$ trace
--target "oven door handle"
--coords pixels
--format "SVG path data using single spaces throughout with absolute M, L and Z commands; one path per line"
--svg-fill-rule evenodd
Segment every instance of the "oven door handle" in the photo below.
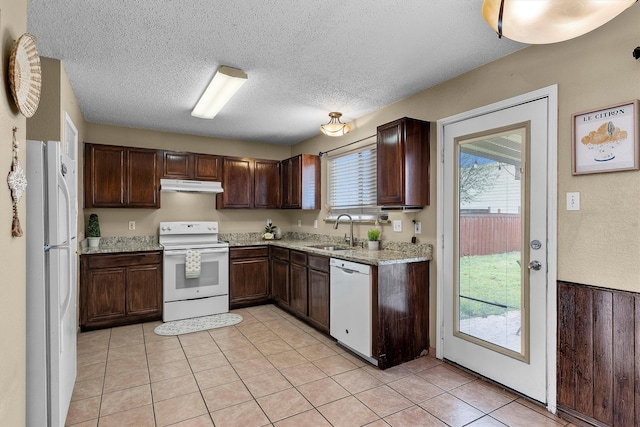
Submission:
M 197 250 L 201 253 L 200 254 L 223 253 L 228 253 L 230 249 L 226 248 L 210 248 L 208 249 L 195 249 L 193 250 Z M 175 256 L 186 255 L 187 250 L 177 249 L 179 250 L 169 250 L 165 249 L 164 254 L 168 256 Z

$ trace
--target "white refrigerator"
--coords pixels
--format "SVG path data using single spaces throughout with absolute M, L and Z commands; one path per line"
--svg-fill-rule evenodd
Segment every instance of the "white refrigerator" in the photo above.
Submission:
M 27 162 L 26 166 L 28 186 L 26 192 L 27 213 L 26 218 L 27 256 L 26 291 L 27 301 L 26 344 L 27 363 L 26 401 L 26 416 L 27 426 L 50 427 L 64 427 L 77 372 L 76 363 L 76 325 L 77 237 L 77 163 L 63 152 L 59 142 L 27 141 Z

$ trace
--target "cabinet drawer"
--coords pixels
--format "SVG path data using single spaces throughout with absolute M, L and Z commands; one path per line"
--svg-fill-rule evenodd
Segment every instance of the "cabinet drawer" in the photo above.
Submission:
M 276 246 L 271 246 L 271 257 L 285 260 L 289 260 L 289 250 L 285 248 L 275 247 Z
M 258 246 L 254 247 L 248 247 L 230 248 L 229 255 L 230 253 L 230 259 L 248 258 L 263 257 L 268 257 L 268 246 Z
M 107 268 L 147 264 L 161 264 L 162 260 L 162 252 L 158 251 L 153 252 L 122 253 L 116 255 L 110 254 L 90 255 L 88 261 L 88 267 L 92 269 Z
M 290 251 L 290 263 L 306 266 L 307 261 L 307 257 L 306 253 L 295 251 L 291 250 L 293 251 Z
M 308 266 L 313 269 L 328 272 L 329 268 L 330 261 L 329 257 L 313 255 L 308 254 Z

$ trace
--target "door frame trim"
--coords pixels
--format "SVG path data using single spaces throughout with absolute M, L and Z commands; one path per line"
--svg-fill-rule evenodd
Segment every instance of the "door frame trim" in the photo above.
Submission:
M 548 259 L 547 263 L 546 340 L 546 400 L 547 410 L 555 414 L 557 410 L 556 382 L 557 312 L 557 181 L 558 97 L 558 88 L 556 84 L 442 119 L 437 121 L 437 154 L 439 158 L 437 162 L 437 234 L 436 257 L 437 294 L 436 327 L 436 358 L 443 359 L 444 321 L 444 246 L 445 242 L 444 233 L 444 130 L 445 126 L 464 120 L 505 109 L 517 105 L 543 98 L 548 99 L 547 172 L 547 237 Z

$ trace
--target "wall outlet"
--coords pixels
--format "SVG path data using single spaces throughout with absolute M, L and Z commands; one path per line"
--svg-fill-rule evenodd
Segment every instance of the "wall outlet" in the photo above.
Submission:
M 422 222 L 418 221 L 414 223 L 414 233 L 417 234 L 421 234 L 421 223 Z
M 136 221 L 129 221 L 128 224 L 128 229 L 131 230 L 135 230 L 136 225 L 135 222 Z
M 567 192 L 566 195 L 566 210 L 571 211 L 579 211 L 580 209 L 580 193 L 578 192 Z
M 300 219 L 298 219 L 297 223 L 298 227 L 302 227 L 302 220 Z
M 318 220 L 316 219 L 313 224 L 314 228 L 318 228 Z
M 266 221 L 266 225 L 271 225 L 272 223 L 272 219 L 268 218 Z
M 393 220 L 393 231 L 396 232 L 402 232 L 402 220 Z

